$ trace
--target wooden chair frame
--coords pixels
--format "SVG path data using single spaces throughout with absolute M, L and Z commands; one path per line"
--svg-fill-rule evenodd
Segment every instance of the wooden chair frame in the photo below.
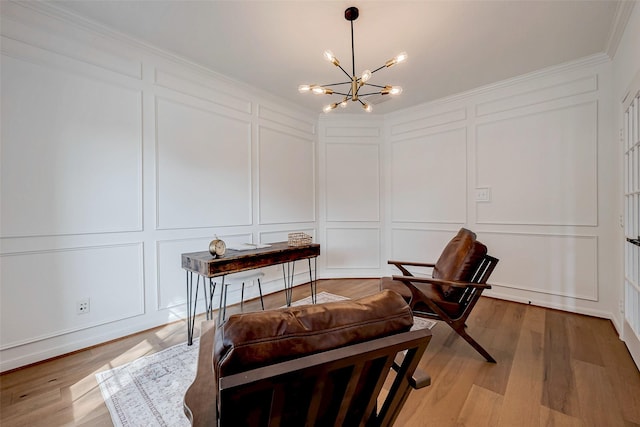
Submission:
M 486 282 L 500 260 L 486 254 L 481 260 L 469 282 L 451 281 L 425 277 L 414 276 L 406 267 L 435 267 L 434 263 L 408 262 L 388 260 L 388 263 L 397 267 L 404 275 L 392 275 L 393 279 L 401 282 L 407 286 L 411 292 L 412 297 L 409 303 L 415 316 L 444 321 L 459 335 L 464 339 L 489 362 L 496 363 L 495 359 L 476 341 L 466 333 L 466 322 L 469 315 L 481 296 L 483 290 L 492 288 Z M 460 304 L 461 310 L 457 316 L 453 317 L 446 313 L 436 302 L 429 298 L 411 283 L 425 283 L 450 286 L 464 290 L 456 302 Z M 415 310 L 419 301 L 425 304 L 431 311 Z
M 318 418 L 323 417 L 323 425 L 327 425 L 327 411 L 319 411 L 320 405 L 327 400 L 327 395 L 338 403 L 335 415 L 331 417 L 330 425 L 392 426 L 412 389 L 418 389 L 430 385 L 430 377 L 417 370 L 418 364 L 431 338 L 431 331 L 425 328 L 396 334 L 351 345 L 219 378 L 217 388 L 212 358 L 214 345 L 215 325 L 213 321 L 205 321 L 202 326 L 196 378 L 185 394 L 184 401 L 184 412 L 194 426 L 236 426 L 244 423 L 238 419 L 239 414 L 227 414 L 224 409 L 240 400 L 242 405 L 250 404 L 253 395 L 271 396 L 269 420 L 264 425 L 275 426 L 286 425 L 287 400 L 297 391 L 289 385 L 304 378 L 314 384 L 305 418 L 305 425 L 316 425 Z M 391 369 L 395 370 L 393 381 L 385 398 L 377 411 L 378 399 Z M 337 371 L 346 385 L 341 396 L 336 394 L 340 388 L 331 383 Z M 364 374 L 368 387 L 361 389 Z M 353 413 L 360 414 L 355 422 Z

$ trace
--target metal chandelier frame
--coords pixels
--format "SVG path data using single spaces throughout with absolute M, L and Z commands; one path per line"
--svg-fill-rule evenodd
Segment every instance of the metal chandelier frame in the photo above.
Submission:
M 402 89 L 400 86 L 380 85 L 373 84 L 368 82 L 373 74 L 381 70 L 392 66 L 403 61 L 407 58 L 407 54 L 403 52 L 391 59 L 387 61 L 381 66 L 372 71 L 366 70 L 359 76 L 356 75 L 355 70 L 354 35 L 353 22 L 359 17 L 359 10 L 355 7 L 350 7 L 345 10 L 344 16 L 346 20 L 350 21 L 351 31 L 352 73 L 351 75 L 341 66 L 339 61 L 329 49 L 324 52 L 325 59 L 332 63 L 341 70 L 350 79 L 347 81 L 322 85 L 310 84 L 303 84 L 298 87 L 299 93 L 304 93 L 311 92 L 315 94 L 340 95 L 344 97 L 342 101 L 326 105 L 323 109 L 324 112 L 330 112 L 338 106 L 346 107 L 349 100 L 360 103 L 366 112 L 371 112 L 372 108 L 370 104 L 364 102 L 359 98 L 375 95 L 396 95 L 401 93 Z M 329 88 L 348 84 L 350 89 L 346 92 L 336 90 Z M 364 86 L 368 86 L 379 89 L 373 92 L 361 93 L 360 91 Z

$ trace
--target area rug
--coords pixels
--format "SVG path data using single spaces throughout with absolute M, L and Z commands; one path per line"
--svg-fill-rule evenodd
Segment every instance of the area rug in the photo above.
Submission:
M 177 427 L 190 425 L 183 411 L 183 396 L 195 377 L 199 342 L 196 337 L 192 346 L 180 344 L 151 355 L 143 357 L 123 366 L 96 374 L 97 381 L 115 427 L 129 427 L 158 426 Z M 321 291 L 317 296 L 317 303 L 345 300 L 349 298 Z M 414 318 L 414 328 L 432 327 L 437 323 L 424 319 Z M 292 303 L 292 305 L 311 304 L 311 296 Z

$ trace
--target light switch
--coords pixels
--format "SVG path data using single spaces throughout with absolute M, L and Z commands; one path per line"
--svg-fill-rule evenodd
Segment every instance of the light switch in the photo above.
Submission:
M 489 187 L 485 187 L 483 188 L 476 188 L 476 202 L 490 202 L 491 198 L 491 192 Z

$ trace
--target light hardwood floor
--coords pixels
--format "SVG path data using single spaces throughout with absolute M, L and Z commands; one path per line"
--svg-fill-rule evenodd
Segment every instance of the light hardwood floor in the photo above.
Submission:
M 469 331 L 499 362 L 494 365 L 487 362 L 443 323 L 433 328 L 433 338 L 420 365 L 432 376 L 432 385 L 412 393 L 397 421 L 396 426 L 509 426 L 640 426 L 640 374 L 610 321 L 483 297 L 470 317 Z M 111 420 L 95 379 L 95 373 L 130 362 L 140 357 L 186 341 L 185 322 L 177 322 L 53 360 L 0 375 L 0 423 L 3 427 L 18 426 L 65 426 L 69 425 L 112 426 Z M 378 291 L 378 279 L 320 280 L 318 289 L 350 297 L 366 295 Z M 265 308 L 277 308 L 285 302 L 283 292 L 265 296 Z M 294 288 L 294 301 L 309 295 L 308 285 Z M 245 302 L 245 310 L 259 309 L 259 301 Z M 227 316 L 239 310 L 239 306 L 228 307 Z

